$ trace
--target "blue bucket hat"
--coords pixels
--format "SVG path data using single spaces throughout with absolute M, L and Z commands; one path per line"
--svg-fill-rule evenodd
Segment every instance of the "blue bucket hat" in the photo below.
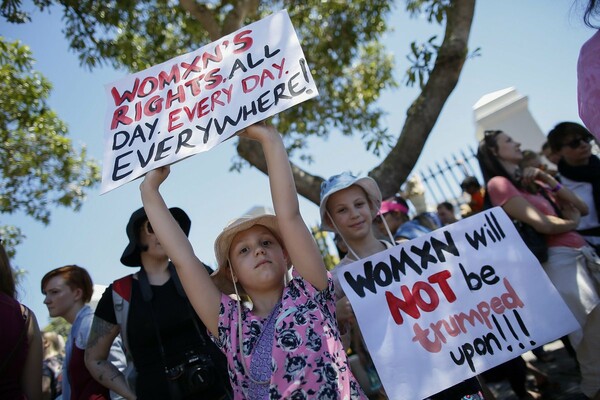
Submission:
M 354 185 L 361 187 L 366 193 L 370 204 L 372 218 L 375 218 L 381 205 L 382 197 L 380 190 L 375 180 L 369 177 L 357 177 L 348 172 L 344 172 L 333 176 L 321 183 L 320 204 L 321 230 L 335 232 L 335 228 L 331 225 L 328 217 L 326 208 L 329 197 L 333 194 L 339 191 Z

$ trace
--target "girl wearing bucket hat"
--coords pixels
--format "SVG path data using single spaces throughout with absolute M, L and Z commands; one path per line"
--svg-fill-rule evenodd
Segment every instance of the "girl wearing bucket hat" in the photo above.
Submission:
M 260 142 L 266 157 L 275 215 L 264 214 L 239 218 L 227 225 L 215 241 L 215 250 L 218 266 L 214 274 L 216 282 L 211 279 L 195 255 L 191 245 L 168 211 L 158 189 L 169 173 L 169 168 L 165 167 L 149 172 L 141 185 L 142 200 L 158 236 L 176 266 L 185 289 L 196 311 L 212 335 L 215 342 L 227 356 L 230 377 L 235 399 L 300 398 L 320 398 L 361 399 L 366 398 L 349 368 L 335 318 L 335 306 L 332 280 L 325 268 L 321 255 L 311 234 L 300 215 L 297 195 L 287 154 L 281 137 L 273 127 L 257 123 L 245 129 L 244 136 Z M 294 264 L 291 281 L 285 283 L 289 264 Z M 240 301 L 240 290 L 248 296 L 252 306 Z
M 346 346 L 350 346 L 357 356 L 351 366 L 370 399 L 383 399 L 387 398 L 361 333 L 349 301 L 342 289 L 336 274 L 338 268 L 392 247 L 395 243 L 386 219 L 382 217 L 382 222 L 389 237 L 386 241 L 377 238 L 372 225 L 374 218 L 383 210 L 388 211 L 389 201 L 382 206 L 382 195 L 376 182 L 371 177 L 356 177 L 347 171 L 329 178 L 322 183 L 320 204 L 321 226 L 323 230 L 334 232 L 342 238 L 348 249 L 348 253 L 332 271 L 336 287 L 336 312 Z M 482 398 L 480 385 L 474 377 L 431 397 L 438 400 L 469 398 L 474 399 Z
M 127 267 L 140 267 L 139 271 L 116 280 L 105 291 L 96 309 L 86 352 L 86 366 L 98 381 L 126 398 L 157 399 L 228 399 L 229 385 L 225 358 L 209 338 L 204 325 L 198 318 L 187 298 L 175 270 L 149 222 L 144 209 L 140 208 L 131 215 L 126 230 L 129 241 L 121 257 L 121 262 Z M 107 346 L 120 333 L 128 356 L 128 369 L 121 374 L 107 358 Z M 169 211 L 186 236 L 190 233 L 191 221 L 182 209 L 173 207 Z
M 324 181 L 321 186 L 320 204 L 321 226 L 322 230 L 334 232 L 342 239 L 348 250 L 347 254 L 332 271 L 335 284 L 337 318 L 342 332 L 345 346 L 351 348 L 357 356 L 351 364 L 354 372 L 370 399 L 386 398 L 380 381 L 359 329 L 348 299 L 344 293 L 337 277 L 337 268 L 392 247 L 393 237 L 388 241 L 378 239 L 372 227 L 373 220 L 378 213 L 382 200 L 381 192 L 376 182 L 371 177 L 357 177 L 348 172 L 343 172 Z

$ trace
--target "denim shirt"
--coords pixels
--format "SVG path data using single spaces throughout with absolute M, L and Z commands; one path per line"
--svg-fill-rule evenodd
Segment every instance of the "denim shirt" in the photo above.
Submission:
M 68 366 L 70 362 L 72 347 L 74 344 L 81 348 L 86 348 L 88 338 L 93 320 L 93 311 L 89 305 L 85 305 L 78 313 L 73 324 L 66 344 L 65 357 L 65 361 L 63 365 L 63 378 L 62 383 L 63 387 L 62 391 L 63 395 L 62 399 L 66 400 L 70 400 L 71 393 L 68 375 Z M 125 368 L 127 364 L 122 344 L 121 337 L 117 336 L 113 342 L 110 349 L 108 360 L 110 362 L 122 372 Z M 112 400 L 121 400 L 125 398 L 110 390 L 110 396 Z
M 395 239 L 403 238 L 411 240 L 424 235 L 432 231 L 431 230 L 421 225 L 415 220 L 410 220 L 400 226 L 394 235 Z
M 77 314 L 72 326 L 66 343 L 65 354 L 65 358 L 63 366 L 62 394 L 62 398 L 66 400 L 70 400 L 71 394 L 69 379 L 69 372 L 68 370 L 72 352 L 72 346 L 77 343 L 78 335 L 81 330 L 83 323 L 91 324 L 93 312 L 89 305 L 86 304 Z M 89 333 L 89 328 L 85 330 Z

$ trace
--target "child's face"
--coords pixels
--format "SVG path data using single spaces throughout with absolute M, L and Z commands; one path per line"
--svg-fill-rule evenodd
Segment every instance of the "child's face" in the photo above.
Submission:
M 364 237 L 371 232 L 372 220 L 370 205 L 365 192 L 358 186 L 354 185 L 339 191 L 330 196 L 327 203 L 327 209 L 336 227 L 341 235 L 347 240 L 355 240 Z
M 528 167 L 541 168 L 542 164 L 541 160 L 539 156 L 536 155 L 526 160 L 522 160 L 519 166 L 523 169 Z
M 255 225 L 250 228 L 235 235 L 233 239 L 229 252 L 229 259 L 238 280 L 247 292 L 253 288 L 265 288 L 274 284 L 279 285 L 283 285 L 283 278 L 287 269 L 287 254 L 273 233 L 267 228 L 261 225 Z
M 542 151 L 542 152 L 545 158 L 552 163 L 556 165 L 558 165 L 559 162 L 561 158 L 561 155 L 557 152 L 553 152 L 551 148 L 547 148 L 543 150 Z
M 456 218 L 453 212 L 449 210 L 445 207 L 442 206 L 437 208 L 437 213 L 439 218 L 443 225 L 451 224 L 452 223 L 456 221 Z
M 478 192 L 479 190 L 479 188 L 473 185 L 472 185 L 464 188 L 464 192 L 465 192 L 470 195 L 472 195 Z

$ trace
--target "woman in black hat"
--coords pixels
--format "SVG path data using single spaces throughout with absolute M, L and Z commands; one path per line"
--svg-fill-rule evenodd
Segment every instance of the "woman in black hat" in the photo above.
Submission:
M 105 386 L 129 399 L 183 399 L 192 398 L 215 399 L 228 398 L 230 390 L 225 358 L 207 335 L 205 326 L 197 317 L 184 293 L 174 267 L 156 237 L 142 207 L 132 214 L 126 228 L 129 242 L 121 257 L 121 263 L 130 267 L 141 267 L 139 271 L 115 281 L 105 291 L 96 309 L 86 352 L 86 364 L 94 377 Z M 128 367 L 124 375 L 107 360 L 110 344 L 120 332 L 127 351 Z M 171 213 L 188 236 L 192 222 L 185 212 L 179 208 L 170 208 Z

